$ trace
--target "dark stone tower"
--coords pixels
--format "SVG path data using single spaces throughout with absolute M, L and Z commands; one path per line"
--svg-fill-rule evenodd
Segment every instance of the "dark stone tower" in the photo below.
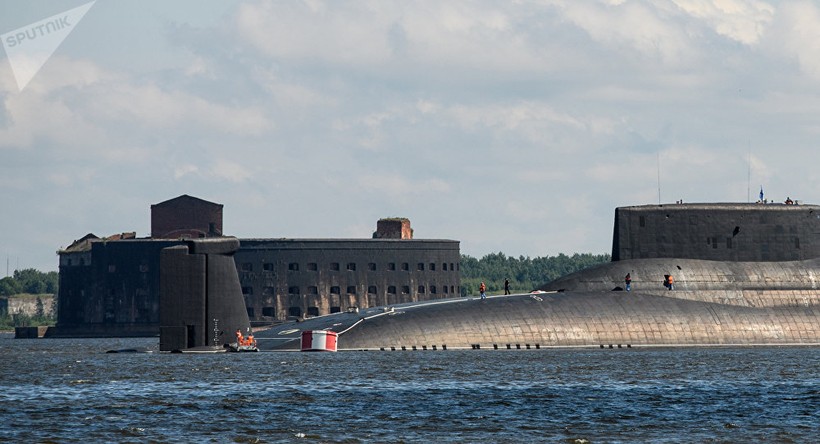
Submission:
M 165 239 L 196 238 L 220 236 L 223 234 L 223 205 L 214 203 L 187 195 L 183 195 L 151 206 L 151 237 L 155 239 Z

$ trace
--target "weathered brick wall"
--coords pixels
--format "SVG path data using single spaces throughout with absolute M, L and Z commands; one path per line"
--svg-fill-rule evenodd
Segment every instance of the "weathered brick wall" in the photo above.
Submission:
M 403 218 L 391 218 L 389 219 L 380 219 L 377 223 L 377 229 L 372 238 L 379 239 L 413 239 L 413 231 L 410 225 L 409 219 Z

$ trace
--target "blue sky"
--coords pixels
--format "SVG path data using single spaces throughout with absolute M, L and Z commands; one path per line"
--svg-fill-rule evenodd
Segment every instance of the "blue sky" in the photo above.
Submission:
M 641 1 L 280 1 L 97 1 L 23 90 L 18 89 L 8 56 L 0 64 L 0 253 L 14 267 L 56 270 L 56 251 L 89 232 L 102 236 L 127 231 L 150 234 L 150 206 L 185 193 L 225 205 L 225 233 L 241 237 L 370 237 L 379 217 L 409 217 L 418 238 L 460 239 L 462 252 L 477 257 L 493 252 L 529 256 L 610 251 L 614 210 L 617 206 L 685 202 L 744 202 L 755 199 L 762 184 L 769 199 L 817 202 L 820 113 L 820 4 L 808 1 L 679 0 Z M 86 3 L 82 1 L 0 1 L 0 35 Z

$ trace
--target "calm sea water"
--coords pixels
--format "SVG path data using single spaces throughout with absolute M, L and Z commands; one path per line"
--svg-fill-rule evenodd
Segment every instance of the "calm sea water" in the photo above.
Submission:
M 0 442 L 294 442 L 747 442 L 816 442 L 820 436 L 820 347 L 575 349 L 504 351 L 493 350 L 311 353 L 258 353 L 195 355 L 157 353 L 158 339 L 70 340 L 16 340 L 0 334 Z M 145 354 L 105 354 L 105 350 L 144 346 L 156 352 Z

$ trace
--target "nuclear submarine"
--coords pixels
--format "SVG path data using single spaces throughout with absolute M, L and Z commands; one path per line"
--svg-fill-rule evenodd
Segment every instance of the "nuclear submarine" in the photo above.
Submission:
M 483 298 L 472 296 L 358 309 L 277 325 L 254 333 L 260 350 L 299 350 L 304 332 L 320 331 L 333 332 L 338 350 L 433 351 L 459 349 L 523 350 L 562 347 L 621 347 L 753 345 L 820 345 L 820 296 L 817 288 L 820 277 L 820 206 L 800 204 L 742 203 L 679 203 L 620 207 L 615 210 L 611 261 L 564 276 L 527 293 Z

